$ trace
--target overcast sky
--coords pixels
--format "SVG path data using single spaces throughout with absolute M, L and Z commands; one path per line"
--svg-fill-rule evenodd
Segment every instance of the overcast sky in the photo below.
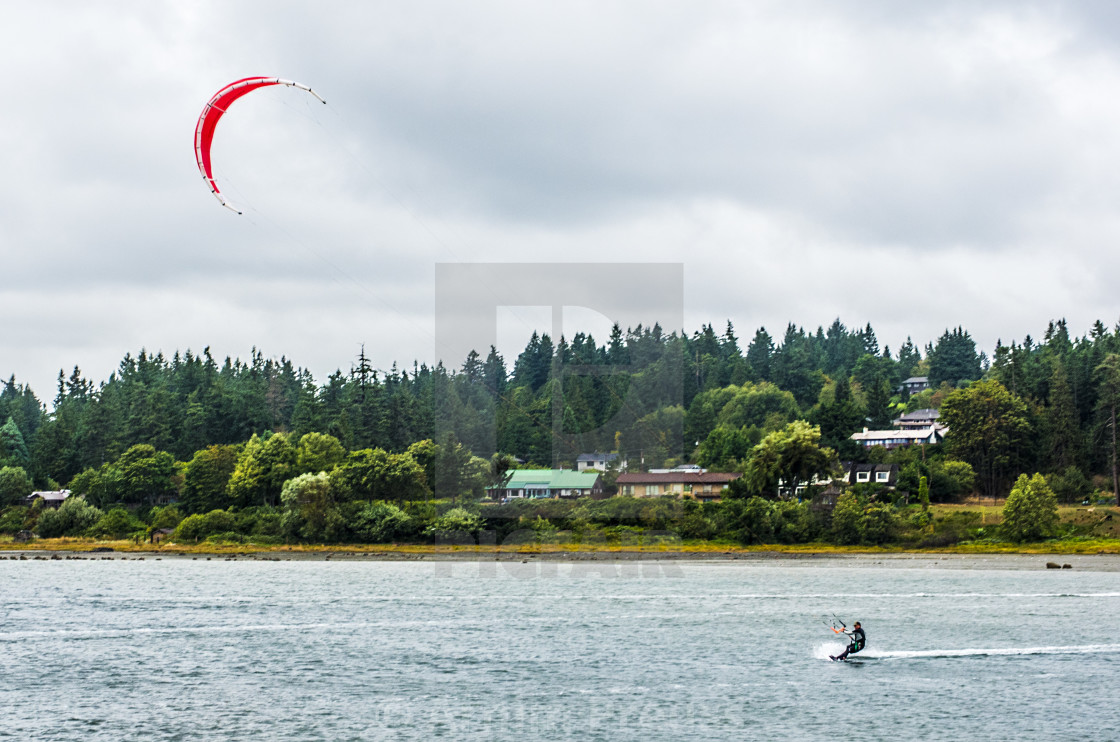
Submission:
M 215 356 L 286 355 L 321 379 L 336 368 L 348 370 L 363 343 L 375 366 L 433 360 L 435 264 L 451 262 L 664 262 L 684 264 L 686 330 L 732 319 L 744 346 L 760 324 L 779 337 L 789 320 L 812 330 L 839 317 L 849 326 L 874 325 L 881 343 L 896 348 L 909 334 L 921 345 L 962 323 L 983 347 L 1042 333 L 1049 319 L 1065 317 L 1079 336 L 1099 317 L 1110 327 L 1120 318 L 1120 16 L 1111 2 L 947 2 L 903 5 L 883 0 L 800 2 L 566 2 L 256 3 L 46 2 L 7 9 L 0 31 L 0 62 L 7 72 L 0 124 L 6 177 L 0 183 L 0 375 L 28 383 L 49 402 L 59 369 L 78 364 L 92 380 L 105 380 L 126 352 L 212 349 Z M 223 209 L 206 188 L 194 163 L 193 130 L 202 106 L 223 84 L 250 75 L 279 76 L 311 85 L 329 105 L 288 87 L 258 91 L 236 103 L 218 128 L 213 153 L 218 184 L 245 215 Z M 551 331 L 549 312 L 502 310 L 507 361 L 534 326 Z

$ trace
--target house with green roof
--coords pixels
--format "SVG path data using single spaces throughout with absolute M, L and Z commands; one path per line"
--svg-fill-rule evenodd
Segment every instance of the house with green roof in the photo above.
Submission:
M 489 495 L 496 499 L 527 498 L 570 498 L 602 495 L 603 490 L 602 481 L 599 472 L 593 471 L 580 472 L 567 469 L 544 469 L 538 470 L 520 469 L 509 472 L 509 479 L 504 485 L 487 487 Z

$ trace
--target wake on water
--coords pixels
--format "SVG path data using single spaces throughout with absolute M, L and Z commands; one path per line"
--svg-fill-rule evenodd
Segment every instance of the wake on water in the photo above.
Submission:
M 906 659 L 962 657 L 1007 656 L 1120 653 L 1120 644 L 1095 644 L 1093 645 L 987 648 L 939 649 L 900 651 L 887 651 L 868 649 L 851 656 L 851 659 L 901 660 Z M 828 642 L 818 645 L 812 655 L 817 659 L 828 660 L 842 652 L 846 644 Z

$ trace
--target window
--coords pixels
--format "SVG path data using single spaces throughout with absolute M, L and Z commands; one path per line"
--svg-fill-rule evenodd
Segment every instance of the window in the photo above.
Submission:
M 692 493 L 693 489 L 693 485 L 688 483 L 684 484 L 684 492 Z
M 856 478 L 857 482 L 864 483 L 870 482 L 870 471 L 862 471 L 857 473 Z
M 660 486 L 656 484 L 649 484 L 646 488 L 646 495 L 656 495 L 660 494 Z
M 887 483 L 889 480 L 889 472 L 884 471 L 876 472 L 876 483 Z

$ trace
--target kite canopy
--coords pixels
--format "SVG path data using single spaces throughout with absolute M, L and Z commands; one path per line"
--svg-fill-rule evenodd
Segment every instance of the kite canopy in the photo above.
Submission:
M 278 78 L 262 77 L 250 77 L 233 82 L 219 90 L 204 107 L 196 125 L 195 138 L 196 159 L 200 171 L 209 188 L 222 205 L 240 214 L 221 193 L 213 177 L 210 152 L 211 145 L 218 122 L 228 109 L 231 104 L 243 96 L 257 89 L 274 85 L 281 85 L 298 88 L 308 92 L 321 102 L 326 102 L 309 87 L 296 82 Z

